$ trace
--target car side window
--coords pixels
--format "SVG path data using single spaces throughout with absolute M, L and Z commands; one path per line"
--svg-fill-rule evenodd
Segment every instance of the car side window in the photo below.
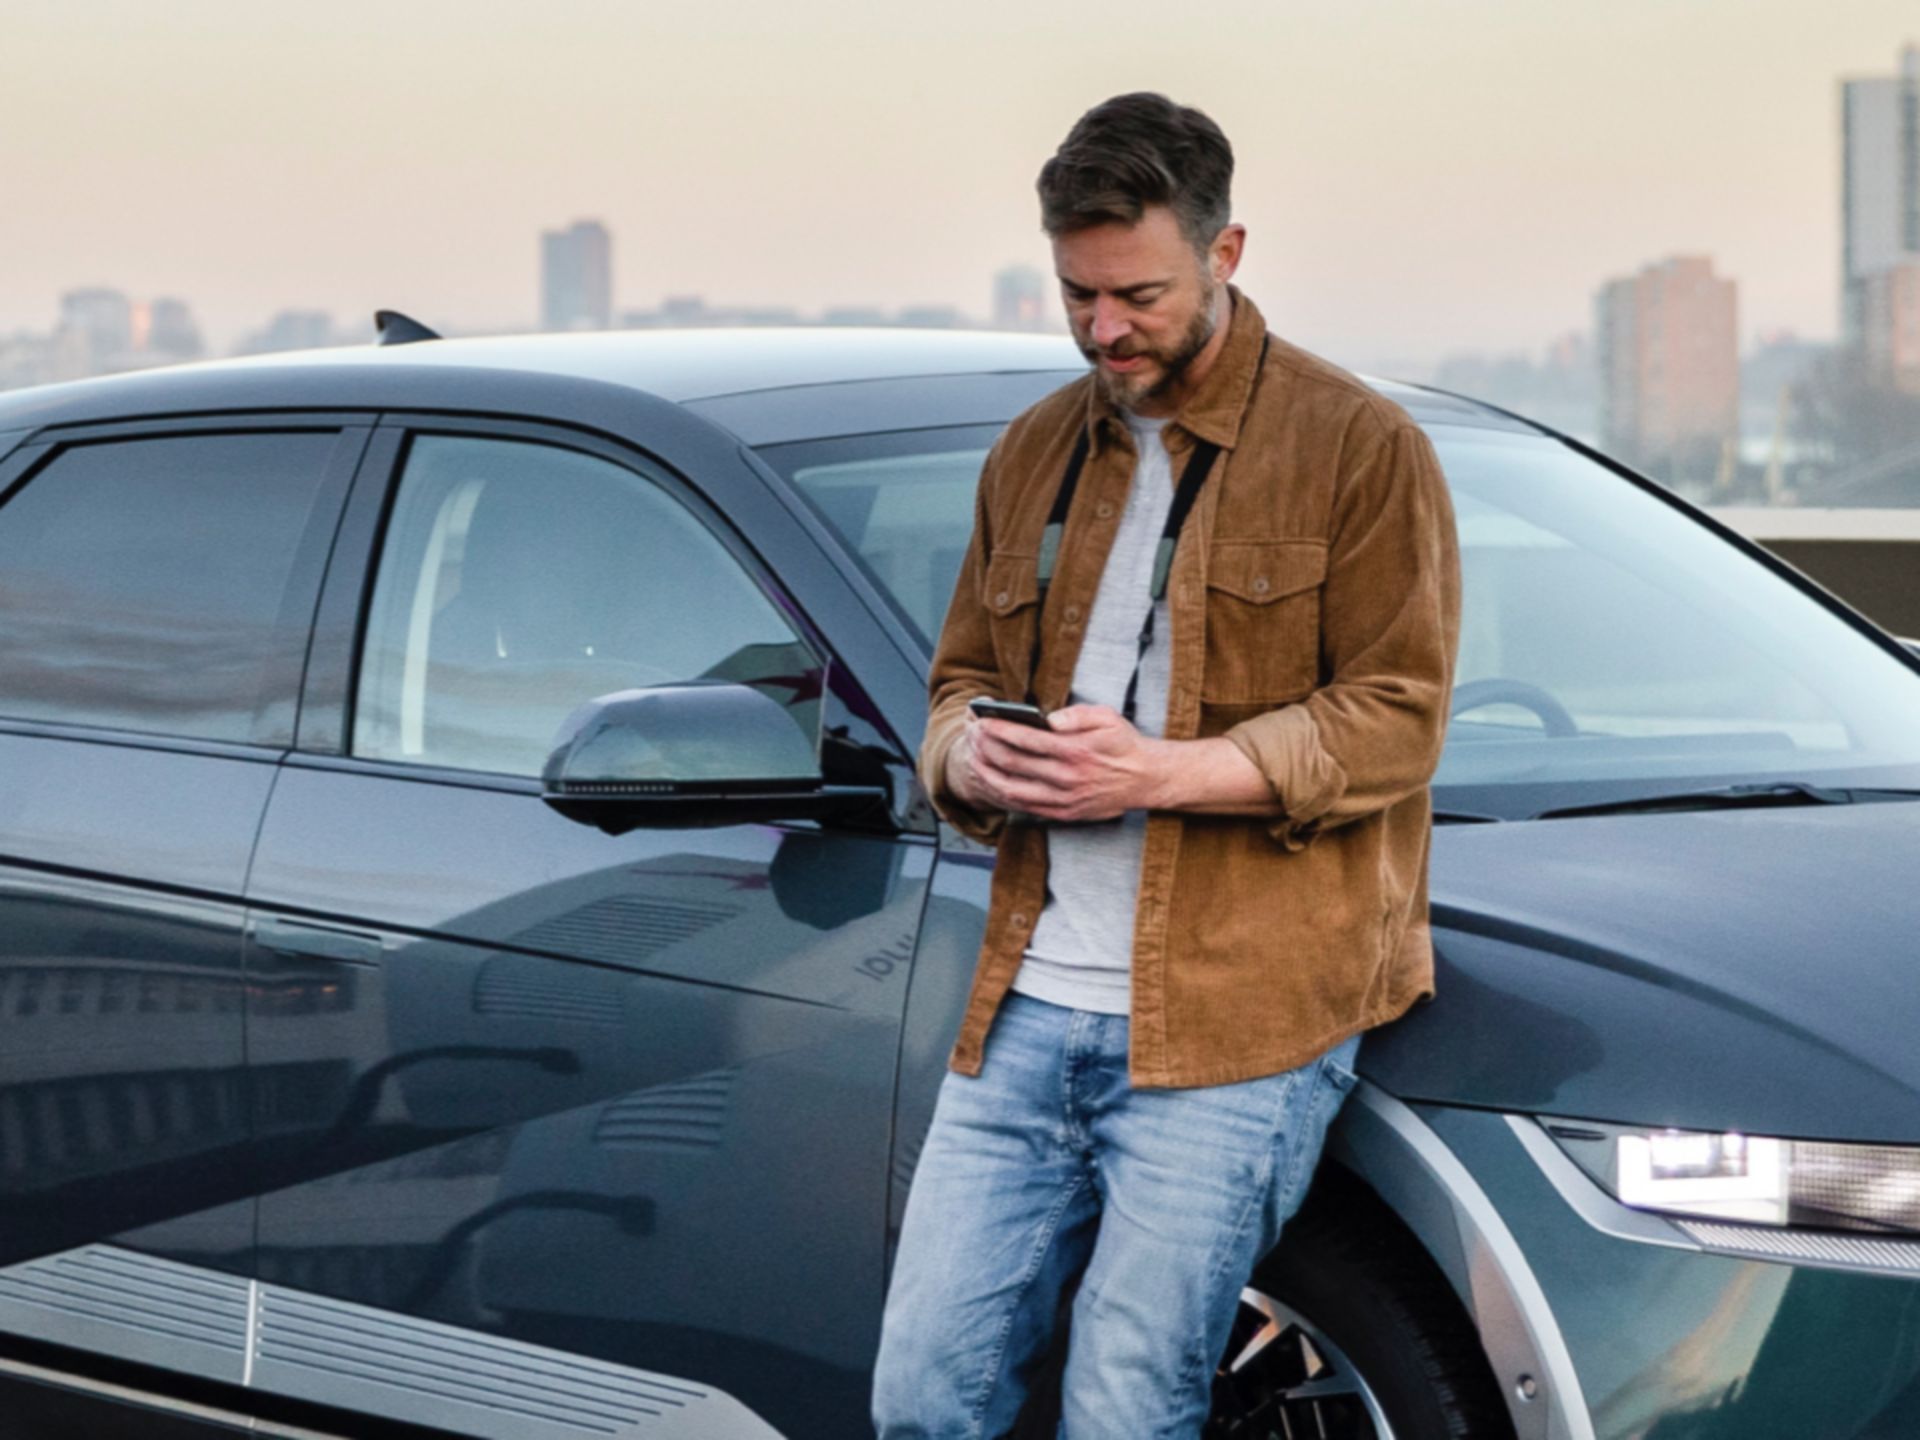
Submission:
M 788 706 L 810 736 L 816 736 L 823 670 L 783 615 L 729 549 L 661 484 L 622 464 L 554 445 L 487 437 L 420 435 L 410 443 L 380 560 L 360 670 L 351 746 L 355 756 L 520 776 L 539 775 L 566 714 L 587 699 L 630 688 L 707 678 L 752 684 Z
M 319 433 L 187 434 L 70 444 L 0 502 L 0 716 L 124 728 L 159 735 L 272 745 L 291 743 L 293 707 L 308 620 L 291 595 L 297 553 L 314 511 L 337 435 Z

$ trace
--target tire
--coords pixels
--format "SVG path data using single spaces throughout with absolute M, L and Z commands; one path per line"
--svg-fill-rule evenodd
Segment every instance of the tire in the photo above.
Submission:
M 1331 1440 L 1514 1440 L 1514 1429 L 1474 1325 L 1438 1268 L 1385 1205 L 1357 1183 L 1329 1169 L 1283 1232 L 1281 1243 L 1256 1268 L 1215 1383 L 1214 1411 L 1205 1431 L 1206 1440 L 1281 1440 L 1309 1436 Z

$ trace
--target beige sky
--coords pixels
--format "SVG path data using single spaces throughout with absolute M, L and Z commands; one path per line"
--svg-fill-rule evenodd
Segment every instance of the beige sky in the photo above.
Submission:
M 251 0 L 0 0 L 0 332 L 50 327 L 59 291 L 88 282 L 186 298 L 221 345 L 283 306 L 320 307 L 356 319 L 385 304 L 452 327 L 531 324 L 537 308 L 537 231 L 585 215 L 614 231 L 616 305 L 649 309 L 666 293 L 699 293 L 716 303 L 947 303 L 984 315 L 991 271 L 1012 260 L 1047 263 L 1030 186 L 1038 166 L 1083 108 L 1122 90 L 1157 88 L 1214 114 L 1237 148 L 1236 211 L 1252 232 L 1242 280 L 1281 333 L 1355 364 L 1468 349 L 1530 349 L 1586 323 L 1595 284 L 1669 252 L 1706 252 L 1740 282 L 1741 329 L 1832 334 L 1837 244 L 1837 77 L 1894 71 L 1901 42 L 1920 37 L 1914 0 L 1273 0 L 1173 7 L 1126 0 L 973 0 L 967 6 L 785 0 L 334 1 L 322 6 Z

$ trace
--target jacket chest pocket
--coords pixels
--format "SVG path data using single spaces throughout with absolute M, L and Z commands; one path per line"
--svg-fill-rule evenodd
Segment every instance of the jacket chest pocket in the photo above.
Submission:
M 1202 700 L 1228 704 L 1273 704 L 1302 697 L 1318 685 L 1322 588 L 1327 572 L 1327 545 L 1318 539 L 1215 541 L 1208 554 L 1205 667 Z
M 995 655 L 1008 688 L 1006 698 L 1024 700 L 1038 617 L 1037 556 L 1030 554 L 997 553 L 990 557 L 984 574 L 980 600 L 986 612 Z

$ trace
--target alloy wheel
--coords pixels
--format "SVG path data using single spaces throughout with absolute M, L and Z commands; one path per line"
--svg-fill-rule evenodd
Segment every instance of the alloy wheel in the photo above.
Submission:
M 1309 1320 L 1275 1297 L 1251 1286 L 1244 1290 L 1224 1357 L 1215 1376 L 1212 1413 L 1204 1433 L 1207 1440 L 1394 1440 L 1394 1433 L 1373 1390 L 1348 1356 Z

